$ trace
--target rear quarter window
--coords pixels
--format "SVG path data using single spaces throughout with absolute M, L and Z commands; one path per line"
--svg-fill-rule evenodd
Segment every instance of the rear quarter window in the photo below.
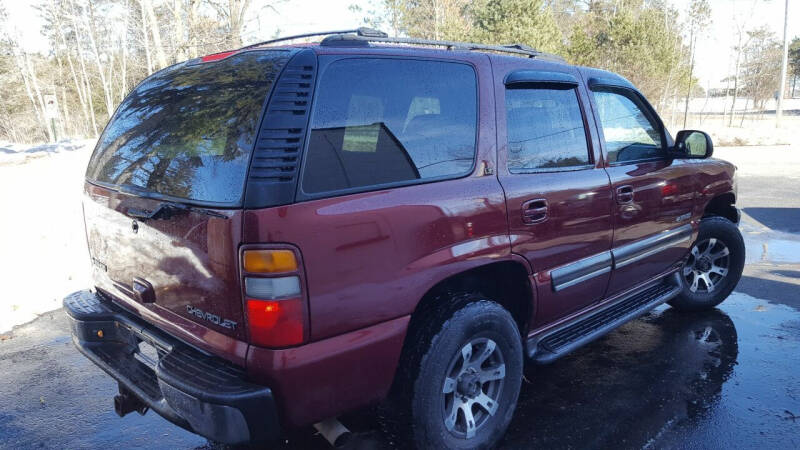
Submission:
M 302 191 L 310 195 L 343 191 L 366 190 L 402 183 L 410 183 L 464 176 L 472 170 L 475 158 L 477 117 L 477 85 L 474 69 L 467 64 L 446 62 L 379 58 L 350 58 L 332 62 L 324 71 L 320 79 L 312 117 L 309 143 L 302 176 Z
M 241 202 L 246 175 L 264 101 L 273 83 L 289 56 L 288 51 L 251 51 L 234 55 L 220 61 L 196 64 L 181 64 L 158 72 L 138 85 L 121 104 L 102 135 L 89 163 L 87 178 L 96 183 L 115 186 L 132 185 L 163 196 L 205 203 L 233 205 Z

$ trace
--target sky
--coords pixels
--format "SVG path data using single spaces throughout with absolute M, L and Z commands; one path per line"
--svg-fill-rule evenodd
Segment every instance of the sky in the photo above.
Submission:
M 736 22 L 747 24 L 745 29 L 753 29 L 765 24 L 780 41 L 783 37 L 785 0 L 708 0 L 712 10 L 712 23 L 706 32 L 700 35 L 697 42 L 695 72 L 703 88 L 724 86 L 722 79 L 732 72 L 735 64 L 735 54 L 732 49 L 737 44 Z M 794 37 L 800 37 L 800 0 L 789 0 L 789 15 L 788 30 L 789 42 Z M 689 0 L 669 0 L 673 6 L 684 12 L 688 9 Z
M 732 49 L 736 42 L 734 21 L 747 23 L 747 28 L 751 29 L 764 24 L 781 40 L 783 34 L 784 0 L 709 0 L 712 11 L 712 24 L 697 41 L 695 73 L 703 87 L 721 87 L 722 79 L 732 72 L 734 57 Z M 270 39 L 277 34 L 282 36 L 309 32 L 355 28 L 362 25 L 361 16 L 349 10 L 349 6 L 355 4 L 366 10 L 374 9 L 369 0 L 291 0 L 277 3 L 274 10 L 266 6 L 270 0 L 253 0 L 246 22 L 244 39 L 247 43 Z M 34 7 L 41 0 L 0 0 L 6 6 L 11 20 L 21 34 L 24 45 L 30 51 L 46 51 L 47 43 L 40 33 L 41 21 Z M 789 39 L 800 35 L 800 0 L 789 0 Z M 690 0 L 666 0 L 681 11 L 686 11 Z

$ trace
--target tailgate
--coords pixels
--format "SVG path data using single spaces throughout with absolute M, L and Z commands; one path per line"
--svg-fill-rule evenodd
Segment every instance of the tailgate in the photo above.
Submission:
M 189 211 L 163 219 L 138 220 L 129 216 L 130 211 L 155 211 L 161 203 L 157 200 L 131 196 L 87 183 L 84 210 L 87 238 L 94 269 L 94 280 L 98 288 L 126 302 L 134 302 L 174 324 L 179 323 L 173 315 L 189 319 L 205 328 L 240 339 L 245 339 L 237 251 L 241 234 L 241 211 L 215 210 Z M 197 329 L 188 329 L 195 335 L 200 334 Z M 209 211 L 216 211 L 219 215 L 208 215 Z

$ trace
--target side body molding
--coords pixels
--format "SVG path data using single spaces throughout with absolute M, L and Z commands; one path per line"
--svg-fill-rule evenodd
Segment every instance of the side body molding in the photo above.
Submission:
M 682 243 L 691 239 L 692 233 L 692 228 L 690 224 L 687 224 L 670 230 L 666 230 L 656 235 L 641 240 L 612 250 L 613 259 L 615 268 L 623 267 Z
M 668 249 L 691 239 L 692 229 L 690 223 L 673 229 L 664 231 L 656 235 L 573 262 L 549 271 L 553 290 L 557 292 L 611 271 L 614 268 L 620 268 L 636 262 L 647 257 Z
M 601 253 L 552 270 L 550 274 L 551 276 L 553 290 L 557 292 L 564 289 L 603 274 L 610 272 L 612 268 L 612 255 L 610 251 L 606 251 Z

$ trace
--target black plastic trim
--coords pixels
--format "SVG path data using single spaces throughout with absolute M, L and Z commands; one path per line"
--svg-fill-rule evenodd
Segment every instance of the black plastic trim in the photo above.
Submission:
M 241 205 L 239 201 L 229 202 L 213 202 L 197 200 L 193 200 L 152 192 L 143 192 L 135 194 L 115 184 L 97 181 L 86 178 L 85 182 L 92 185 L 108 189 L 119 193 L 125 195 L 164 201 L 179 203 L 185 205 L 216 209 L 220 210 L 225 209 L 240 209 Z
M 66 297 L 63 302 L 65 311 L 71 320 L 73 341 L 80 352 L 110 375 L 125 389 L 154 411 L 176 425 L 215 441 L 230 444 L 273 441 L 281 434 L 276 402 L 272 391 L 267 387 L 249 382 L 246 378 L 244 370 L 226 361 L 199 351 L 166 334 L 96 294 L 88 291 L 78 291 Z M 137 358 L 140 342 L 146 342 L 156 348 L 159 357 L 154 367 Z
M 585 165 L 569 166 L 564 167 L 542 168 L 535 168 L 519 169 L 509 170 L 509 173 L 514 175 L 525 174 L 553 173 L 562 172 L 573 172 L 577 171 L 594 169 L 596 168 L 594 164 L 583 164 Z
M 643 158 L 634 160 L 629 160 L 618 162 L 617 161 L 608 163 L 608 167 L 616 167 L 630 165 L 647 163 L 664 161 L 669 159 L 669 157 L 666 153 L 664 156 L 660 156 L 647 158 Z
M 368 43 L 384 43 L 427 46 L 432 47 L 443 47 L 449 51 L 484 51 L 506 53 L 564 63 L 564 58 L 558 55 L 542 52 L 523 44 L 491 45 L 475 43 L 398 37 L 389 37 L 383 32 L 366 28 L 360 28 L 357 34 L 329 35 L 320 42 L 319 46 L 346 47 L 358 46 L 359 44 L 346 41 L 362 41 Z
M 243 204 L 245 209 L 256 209 L 289 204 L 294 201 L 301 159 L 305 145 L 312 101 L 317 75 L 317 56 L 313 50 L 306 48 L 295 53 L 286 64 L 274 83 L 265 108 L 252 154 L 247 177 Z
M 579 84 L 577 77 L 567 73 L 547 71 L 529 70 L 516 70 L 507 74 L 504 79 L 504 85 L 509 86 L 520 84 L 558 84 L 565 85 L 569 87 L 577 87 Z
M 576 317 L 554 329 L 540 335 L 528 338 L 526 345 L 528 357 L 538 364 L 548 364 L 597 339 L 675 297 L 682 289 L 681 279 L 678 272 L 673 272 L 655 281 L 647 283 L 625 294 L 601 308 Z
M 636 89 L 634 85 L 629 81 L 621 77 L 617 78 L 607 77 L 590 77 L 587 84 L 591 90 L 598 87 L 620 87 L 630 89 L 635 91 Z

